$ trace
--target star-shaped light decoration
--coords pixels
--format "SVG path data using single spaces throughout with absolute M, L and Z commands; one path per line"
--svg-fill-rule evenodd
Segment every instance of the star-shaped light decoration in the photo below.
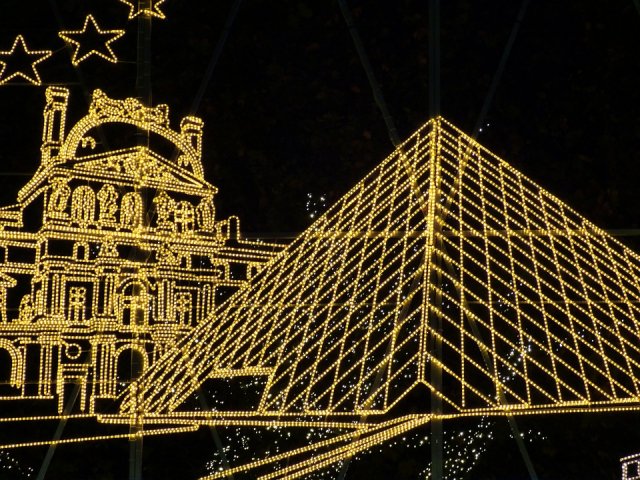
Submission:
M 156 17 L 162 19 L 166 18 L 165 14 L 159 8 L 161 4 L 165 2 L 165 0 L 119 0 L 123 3 L 129 6 L 130 10 L 128 18 L 132 19 L 140 15 Z
M 0 51 L 0 86 L 15 78 L 20 77 L 35 85 L 41 85 L 41 79 L 37 70 L 36 65 L 50 57 L 53 51 L 47 50 L 29 50 L 22 35 L 18 35 L 9 51 Z M 7 61 L 1 59 L 5 57 Z
M 59 36 L 64 40 L 74 45 L 75 49 L 72 59 L 72 64 L 77 67 L 80 63 L 93 55 L 98 56 L 113 63 L 117 63 L 118 59 L 111 48 L 110 44 L 124 35 L 125 30 L 101 30 L 96 21 L 92 15 L 88 15 L 85 19 L 82 30 L 70 31 L 63 31 L 59 32 Z

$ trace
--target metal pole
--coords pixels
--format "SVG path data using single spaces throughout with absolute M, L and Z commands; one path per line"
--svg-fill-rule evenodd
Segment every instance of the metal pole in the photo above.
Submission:
M 138 16 L 137 57 L 136 86 L 136 95 L 143 105 L 151 106 L 152 101 L 151 78 L 151 38 L 152 16 L 146 12 L 152 12 L 152 0 L 138 0 L 138 12 L 142 12 Z M 142 412 L 138 408 L 142 401 L 136 388 L 136 405 L 131 418 L 129 431 L 130 435 L 129 480 L 142 480 L 143 437 L 141 434 L 143 430 L 143 421 L 141 417 Z M 132 349 L 131 358 L 131 370 L 132 378 L 139 373 L 142 366 L 138 363 L 141 361 Z M 145 132 L 140 132 L 138 142 L 140 146 L 149 146 L 149 130 Z M 136 311 L 135 317 L 145 313 Z M 132 318 L 133 323 L 137 322 L 138 318 Z M 148 308 L 145 304 L 143 308 Z M 138 339 L 136 334 L 136 344 Z
M 435 286 L 433 297 L 428 292 L 429 300 L 436 308 L 428 313 L 428 322 L 432 333 L 428 339 L 429 343 L 429 353 L 432 358 L 430 362 L 429 381 L 431 388 L 430 400 L 432 417 L 430 426 L 431 480 L 442 480 L 444 476 L 443 445 L 444 441 L 442 415 L 443 411 L 442 390 L 442 358 L 443 354 L 442 343 L 442 317 L 441 312 L 442 300 L 441 289 L 442 281 L 441 268 L 432 269 L 428 268 L 429 276 L 426 280 Z M 441 216 L 440 193 L 440 154 L 439 150 L 440 138 L 440 122 L 435 122 L 430 155 L 430 170 L 428 201 L 429 202 L 428 215 L 433 215 L 429 227 L 433 230 L 429 233 L 427 262 L 433 262 L 439 268 L 442 262 L 442 236 L 440 235 L 441 225 L 438 220 Z
M 46 454 L 37 476 L 35 480 L 45 480 L 48 470 L 56 449 L 57 443 L 61 438 L 67 423 L 67 416 L 70 415 L 72 409 L 77 399 L 81 386 L 79 381 L 77 381 L 72 392 L 66 403 L 60 420 L 51 443 L 49 446 Z M 64 395 L 64 386 L 60 395 Z
M 430 375 L 431 391 L 431 411 L 433 415 L 430 426 L 431 480 L 440 480 L 444 479 L 443 444 L 444 440 L 443 425 L 441 418 L 443 406 L 440 394 L 442 390 L 442 371 L 439 365 L 442 359 L 442 343 L 440 335 L 442 331 L 442 317 L 436 313 L 430 321 L 431 327 L 438 335 L 432 335 L 430 341 L 430 353 L 438 362 L 431 361 Z M 429 0 L 429 118 L 434 118 L 440 116 L 440 0 Z M 438 312 L 442 302 L 439 286 L 443 283 L 439 268 L 429 281 L 436 284 L 434 303 Z M 433 154 L 432 165 L 435 169 L 431 173 L 432 186 L 429 196 L 436 195 L 439 190 L 437 170 L 438 154 L 436 150 Z M 440 264 L 442 259 L 438 253 L 441 249 L 441 240 L 440 236 L 435 236 L 435 251 L 432 259 L 427 260 Z M 440 208 L 439 202 L 434 199 L 436 211 Z M 434 221 L 431 227 L 435 229 L 440 224 Z
M 429 3 L 429 107 L 430 119 L 440 115 L 440 22 L 440 0 L 430 0 Z

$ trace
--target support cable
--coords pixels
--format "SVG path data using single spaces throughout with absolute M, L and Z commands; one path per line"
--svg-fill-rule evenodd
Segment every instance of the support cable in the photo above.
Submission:
M 401 143 L 395 124 L 386 103 L 380 86 L 376 78 L 359 34 L 348 6 L 345 0 L 338 0 L 338 4 L 352 39 L 360 61 L 364 69 L 375 101 L 383 117 L 392 145 L 397 148 Z M 344 480 L 350 465 L 352 458 L 348 458 L 343 464 L 337 480 Z M 380 381 L 382 372 L 378 370 L 374 384 Z M 365 420 L 367 416 L 362 416 L 361 421 Z
M 389 111 L 379 84 L 377 81 L 371 65 L 363 45 L 361 38 L 355 25 L 351 14 L 345 0 L 337 0 L 343 16 L 352 38 L 361 63 L 365 71 L 376 103 L 381 112 L 387 128 L 390 140 L 395 148 L 401 144 L 394 121 Z
M 360 36 L 356 27 L 349 9 L 346 0 L 337 0 L 346 24 L 349 30 L 361 63 L 367 76 L 376 104 L 381 112 L 386 125 L 389 137 L 394 147 L 398 147 L 401 143 L 395 124 L 385 101 L 383 94 L 365 50 Z M 343 464 L 339 474 L 338 480 L 344 480 L 351 462 L 352 458 L 348 458 Z M 382 371 L 379 369 L 371 389 L 375 389 L 376 385 L 380 383 L 382 376 Z M 412 285 L 412 290 L 417 286 L 419 280 L 417 276 Z M 400 317 L 404 317 L 407 313 L 403 310 Z M 361 421 L 365 421 L 366 415 L 361 417 Z M 387 348 L 387 355 L 389 352 L 390 344 Z M 405 156 L 401 151 L 400 156 Z
M 430 382 L 433 387 L 430 394 L 431 410 L 434 417 L 430 424 L 430 446 L 431 462 L 430 479 L 435 480 L 442 480 L 444 476 L 444 428 L 443 421 L 440 417 L 443 412 L 443 401 L 439 394 L 442 389 L 442 367 L 437 363 L 442 363 L 443 350 L 442 343 L 442 315 L 430 315 L 429 323 L 437 335 L 430 335 L 429 350 L 437 362 L 431 362 L 430 375 Z M 432 119 L 439 116 L 441 107 L 440 102 L 440 0 L 429 0 L 428 14 L 429 20 L 429 115 Z M 440 187 L 438 175 L 434 168 L 430 175 L 430 184 L 429 201 L 433 201 L 436 211 L 441 208 L 439 200 Z M 441 292 L 442 277 L 438 268 L 436 274 L 425 280 L 435 283 L 436 293 L 434 300 L 438 307 L 442 304 Z M 442 262 L 441 256 L 436 255 L 427 261 L 435 261 L 439 267 Z M 437 243 L 436 249 L 443 248 L 441 236 L 436 235 Z M 434 222 L 433 229 L 441 230 L 439 222 Z
M 54 434 L 53 441 L 46 453 L 36 478 L 38 480 L 43 480 L 45 479 L 56 449 L 56 443 L 61 437 L 66 426 L 67 420 L 72 408 L 75 403 L 80 390 L 80 384 L 77 382 L 70 397 L 65 405 L 64 410 Z M 49 2 L 58 26 L 62 27 L 62 16 L 55 0 L 50 0 Z M 85 98 L 89 98 L 89 90 L 83 75 L 80 69 L 76 68 L 75 70 L 81 87 L 85 93 Z M 102 138 L 104 134 L 100 129 L 99 134 Z M 107 141 L 103 137 L 103 143 L 106 145 Z
M 150 107 L 152 103 L 151 62 L 151 48 L 152 16 L 144 13 L 138 16 L 136 72 L 136 79 L 135 83 L 136 95 L 142 104 Z M 142 404 L 142 399 L 138 398 L 139 392 L 135 384 L 131 386 L 135 389 L 136 401 L 136 406 L 131 415 L 129 427 L 129 480 L 142 480 L 143 445 L 143 431 L 144 427 L 142 416 L 144 412 L 138 410 L 138 405 Z M 132 348 L 130 354 L 130 366 L 131 378 L 137 376 L 143 367 L 142 359 L 137 350 Z M 138 132 L 138 147 L 150 147 L 150 129 L 145 131 Z M 150 0 L 138 0 L 138 11 L 143 12 L 149 12 Z M 139 334 L 136 332 L 133 340 L 135 345 L 141 347 L 143 351 L 145 346 L 140 344 Z M 134 322 L 138 321 L 138 315 L 144 315 L 144 313 L 136 312 Z M 149 260 L 149 255 L 140 259 L 145 263 Z M 144 222 L 148 221 L 147 215 Z
M 191 106 L 191 114 L 196 113 L 212 78 L 213 74 L 229 36 L 232 27 L 243 0 L 235 0 L 230 10 L 214 51 L 209 62 L 203 78 Z M 214 425 L 210 425 L 209 430 L 219 454 L 225 470 L 231 470 L 219 433 Z M 200 386 L 198 392 L 198 397 L 202 408 L 206 411 L 211 411 L 210 407 Z M 227 480 L 233 480 L 233 474 L 227 476 Z
M 477 138 L 483 125 L 503 74 L 508 60 L 522 23 L 529 4 L 531 0 L 523 0 L 521 4 L 515 21 L 504 49 L 499 63 L 490 85 L 472 134 L 472 138 Z M 528 473 L 531 480 L 537 480 L 538 477 L 519 429 L 516 421 L 513 416 L 507 416 L 509 425 Z M 473 322 L 471 322 L 473 331 Z
M 472 134 L 472 138 L 477 139 L 494 97 L 514 44 L 528 6 L 531 0 L 523 0 L 517 15 L 516 20 L 504 49 L 499 63 L 487 93 L 475 126 Z M 637 2 L 640 0 L 633 0 Z
M 228 15 L 224 26 L 215 49 L 210 60 L 203 78 L 200 84 L 199 88 L 191 106 L 191 110 L 192 114 L 196 112 L 204 95 L 212 77 L 213 73 L 221 55 L 223 49 L 226 44 L 230 31 L 239 10 L 242 0 L 235 0 Z
M 89 100 L 91 97 L 91 93 L 81 69 L 80 66 L 75 66 L 74 71 L 78 80 L 78 83 L 83 92 L 85 100 Z M 55 0 L 49 0 L 49 2 L 59 30 L 64 28 L 62 16 Z M 100 142 L 108 148 L 109 148 L 109 141 L 105 136 L 102 128 L 99 128 L 97 132 L 100 138 Z M 68 48 L 64 47 L 67 51 L 69 55 L 69 62 L 73 57 L 73 52 Z
M 345 0 L 338 0 L 339 5 L 354 42 L 355 47 L 370 84 L 374 98 L 383 116 L 392 144 L 397 147 L 400 143 L 396 128 L 385 101 L 383 95 L 365 51 L 362 42 L 347 6 Z M 430 116 L 434 117 L 440 114 L 440 48 L 439 27 L 440 9 L 439 0 L 430 0 L 429 8 L 430 20 L 430 85 L 429 96 Z M 477 138 L 491 105 L 517 36 L 530 0 L 523 0 L 497 69 L 491 83 L 473 132 L 473 138 Z M 537 480 L 537 475 L 521 436 L 516 422 L 513 417 L 509 417 L 508 421 L 531 480 Z M 435 469 L 432 473 L 432 478 L 443 478 L 443 461 L 437 454 L 442 445 L 432 445 L 432 454 L 441 459 L 435 463 Z M 437 436 L 442 433 L 440 428 L 432 423 L 432 435 Z M 342 470 L 340 478 L 344 478 L 348 467 L 348 461 Z
M 440 0 L 429 0 L 429 117 L 434 118 L 440 115 L 441 111 L 440 92 L 440 6 Z
M 67 417 L 69 416 L 78 396 L 80 389 L 80 382 L 78 381 L 75 385 L 72 393 L 65 405 L 62 415 L 62 417 L 59 422 L 53 437 L 52 442 L 49 446 L 40 468 L 36 480 L 45 480 L 49 466 L 53 458 L 56 449 L 57 443 L 61 438 L 67 422 Z

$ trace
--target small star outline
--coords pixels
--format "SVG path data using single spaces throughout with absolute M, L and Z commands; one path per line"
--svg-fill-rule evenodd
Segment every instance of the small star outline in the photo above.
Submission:
M 0 86 L 19 76 L 34 85 L 41 85 L 42 83 L 40 76 L 36 68 L 36 65 L 50 57 L 53 53 L 51 50 L 29 50 L 22 35 L 17 35 L 10 50 L 6 51 L 0 51 Z M 38 57 L 29 63 L 33 72 L 27 73 L 19 69 L 16 70 L 12 73 L 8 74 L 9 68 L 9 61 L 2 61 L 2 57 L 11 57 L 17 54 L 25 56 Z M 17 51 L 19 47 L 22 51 Z
M 101 30 L 93 16 L 90 13 L 85 19 L 82 30 L 68 31 L 63 31 L 59 32 L 59 36 L 65 41 L 75 46 L 75 48 L 72 59 L 72 65 L 77 66 L 83 61 L 94 55 L 113 63 L 117 63 L 118 59 L 111 47 L 110 44 L 121 37 L 125 34 L 125 30 Z M 89 36 L 110 37 L 104 43 L 104 50 L 91 49 L 81 54 L 82 48 L 82 37 L 87 37 Z
M 119 0 L 130 8 L 128 19 L 130 20 L 140 15 L 155 17 L 161 19 L 166 19 L 165 13 L 160 10 L 160 5 L 166 1 L 164 0 L 146 0 L 144 5 L 141 6 L 138 0 Z

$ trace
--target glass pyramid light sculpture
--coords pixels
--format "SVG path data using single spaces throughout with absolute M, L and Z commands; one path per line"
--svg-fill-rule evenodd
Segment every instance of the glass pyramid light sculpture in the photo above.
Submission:
M 297 426 L 350 426 L 356 431 L 290 454 L 315 453 L 265 478 L 295 477 L 345 458 L 433 419 L 478 415 L 507 415 L 639 408 L 640 343 L 638 339 L 640 257 L 440 117 L 430 121 L 354 187 L 230 299 L 216 309 L 214 321 L 201 323 L 144 374 L 122 403 L 122 413 L 144 412 L 145 418 L 188 418 L 197 423 Z M 256 404 L 241 411 L 193 412 L 184 404 L 209 378 L 260 377 L 265 385 Z M 222 473 L 218 476 L 278 460 L 272 458 Z

